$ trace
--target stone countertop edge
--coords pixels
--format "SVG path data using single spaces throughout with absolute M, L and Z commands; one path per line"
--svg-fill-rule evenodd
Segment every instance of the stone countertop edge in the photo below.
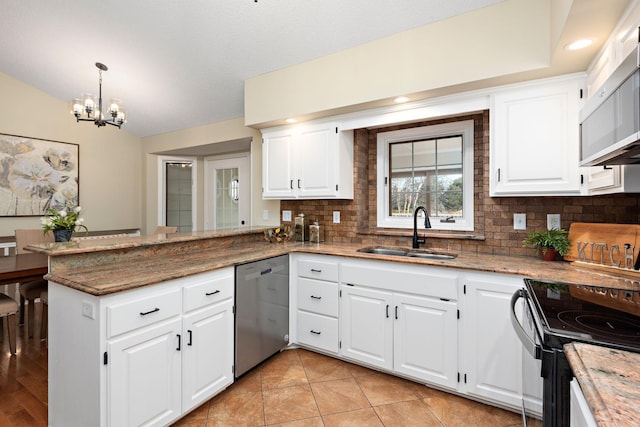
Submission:
M 584 269 L 574 267 L 571 263 L 543 261 L 533 257 L 484 254 L 460 252 L 457 258 L 449 260 L 425 259 L 362 253 L 356 250 L 364 246 L 360 244 L 332 243 L 270 243 L 263 240 L 259 240 L 217 249 L 209 248 L 161 256 L 155 255 L 143 260 L 138 259 L 130 262 L 119 262 L 116 269 L 113 263 L 91 264 L 60 270 L 53 269 L 45 278 L 52 281 L 90 294 L 99 296 L 222 268 L 289 253 L 308 253 L 339 256 L 349 258 L 394 262 L 407 264 L 436 266 L 483 272 L 509 274 L 541 280 L 561 281 L 571 283 L 628 289 L 640 289 L 640 283 Z M 51 256 L 62 255 L 75 257 L 84 253 L 88 255 L 99 253 L 91 251 L 77 251 L 70 253 L 64 249 L 62 252 L 57 251 Z M 211 238 L 210 232 L 207 238 L 200 234 L 194 238 L 187 236 L 187 240 L 171 240 L 164 243 L 194 241 Z M 145 243 L 136 245 L 128 242 L 130 248 L 146 248 Z M 107 251 L 102 244 L 100 251 Z
M 637 368 L 640 364 L 640 354 L 606 347 L 581 343 L 571 343 L 564 346 L 564 350 L 575 377 L 580 385 L 586 400 L 598 425 L 606 427 L 613 426 L 636 426 L 638 413 L 640 409 L 640 373 Z
M 73 240 L 69 242 L 59 242 L 27 245 L 25 249 L 32 252 L 41 253 L 51 256 L 68 255 L 96 252 L 128 249 L 148 247 L 153 247 L 170 243 L 193 242 L 210 239 L 257 234 L 262 234 L 266 228 L 264 227 L 244 227 L 242 228 L 221 230 L 217 231 L 197 231 L 189 233 L 181 233 L 155 234 L 140 236 L 127 236 L 107 238 L 91 240 Z

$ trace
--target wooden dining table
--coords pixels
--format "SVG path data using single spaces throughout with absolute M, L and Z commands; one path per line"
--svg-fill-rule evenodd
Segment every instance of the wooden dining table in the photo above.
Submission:
M 32 280 L 41 279 L 44 275 L 48 273 L 48 257 L 46 254 L 34 253 L 25 253 L 11 256 L 0 256 L 0 285 L 26 282 Z

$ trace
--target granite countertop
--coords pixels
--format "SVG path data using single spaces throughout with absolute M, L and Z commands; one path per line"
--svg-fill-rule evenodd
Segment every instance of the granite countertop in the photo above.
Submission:
M 420 265 L 426 265 L 515 275 L 537 279 L 626 289 L 639 286 L 637 282 L 577 267 L 568 262 L 550 262 L 527 256 L 507 256 L 461 252 L 455 259 L 439 260 L 363 253 L 356 251 L 364 246 L 360 244 L 321 243 L 272 243 L 262 240 L 233 244 L 218 248 L 199 248 L 196 242 L 221 236 L 212 232 L 168 235 L 164 239 L 148 236 L 133 238 L 118 238 L 111 241 L 94 243 L 90 246 L 84 242 L 59 244 L 55 246 L 40 245 L 28 248 L 54 257 L 79 256 L 85 254 L 104 258 L 99 262 L 85 267 L 77 264 L 65 269 L 51 271 L 46 278 L 60 284 L 95 295 L 103 295 L 248 262 L 294 252 L 333 255 L 357 259 L 369 259 Z M 109 251 L 120 251 L 135 248 L 148 248 L 148 256 L 128 262 L 118 262 L 116 266 L 108 260 Z M 192 250 L 182 250 L 163 255 L 155 250 L 164 242 L 195 242 Z M 238 233 L 258 233 L 254 229 L 226 233 L 232 236 Z
M 634 426 L 638 424 L 637 415 L 640 410 L 640 373 L 637 369 L 640 365 L 640 353 L 635 353 L 582 343 L 571 343 L 564 346 L 565 353 L 576 378 L 580 385 L 586 400 L 599 426 Z
M 188 233 L 165 233 L 137 236 L 127 236 L 109 237 L 100 239 L 74 240 L 67 242 L 44 243 L 28 245 L 24 248 L 32 252 L 47 254 L 53 256 L 72 255 L 130 249 L 143 248 L 153 249 L 168 243 L 180 243 L 204 241 L 205 240 L 261 234 L 264 232 L 264 227 L 242 227 L 242 228 L 211 231 L 196 231 Z

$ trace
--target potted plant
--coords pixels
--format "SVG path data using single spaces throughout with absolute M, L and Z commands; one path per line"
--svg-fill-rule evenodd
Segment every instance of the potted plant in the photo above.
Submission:
M 523 242 L 525 246 L 530 246 L 537 247 L 539 253 L 544 260 L 554 260 L 557 254 L 563 256 L 570 250 L 570 242 L 567 231 L 562 229 L 552 229 L 548 230 L 535 232 L 530 232 L 527 237 Z
M 58 242 L 70 241 L 73 233 L 78 228 L 83 229 L 88 232 L 87 226 L 83 225 L 84 220 L 80 215 L 82 207 L 78 206 L 68 210 L 65 208 L 58 210 L 50 208 L 46 211 L 49 215 L 41 218 L 41 225 L 42 223 L 44 233 L 51 231 L 53 232 L 55 241 Z

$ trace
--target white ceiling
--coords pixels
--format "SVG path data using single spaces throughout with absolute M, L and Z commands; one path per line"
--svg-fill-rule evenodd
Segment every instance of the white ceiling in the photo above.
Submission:
M 138 136 L 147 136 L 243 116 L 243 81 L 248 78 L 335 52 L 396 33 L 500 2 L 505 0 L 134 0 L 55 0 L 0 0 L 0 71 L 67 102 L 85 92 L 97 93 L 98 71 L 93 63 L 102 62 L 110 68 L 103 75 L 103 97 L 108 101 L 110 97 L 121 98 L 130 116 L 126 130 Z M 601 4 L 573 20 L 579 19 L 608 26 L 609 31 L 628 0 L 615 0 L 613 9 L 600 0 L 573 0 L 579 3 Z

